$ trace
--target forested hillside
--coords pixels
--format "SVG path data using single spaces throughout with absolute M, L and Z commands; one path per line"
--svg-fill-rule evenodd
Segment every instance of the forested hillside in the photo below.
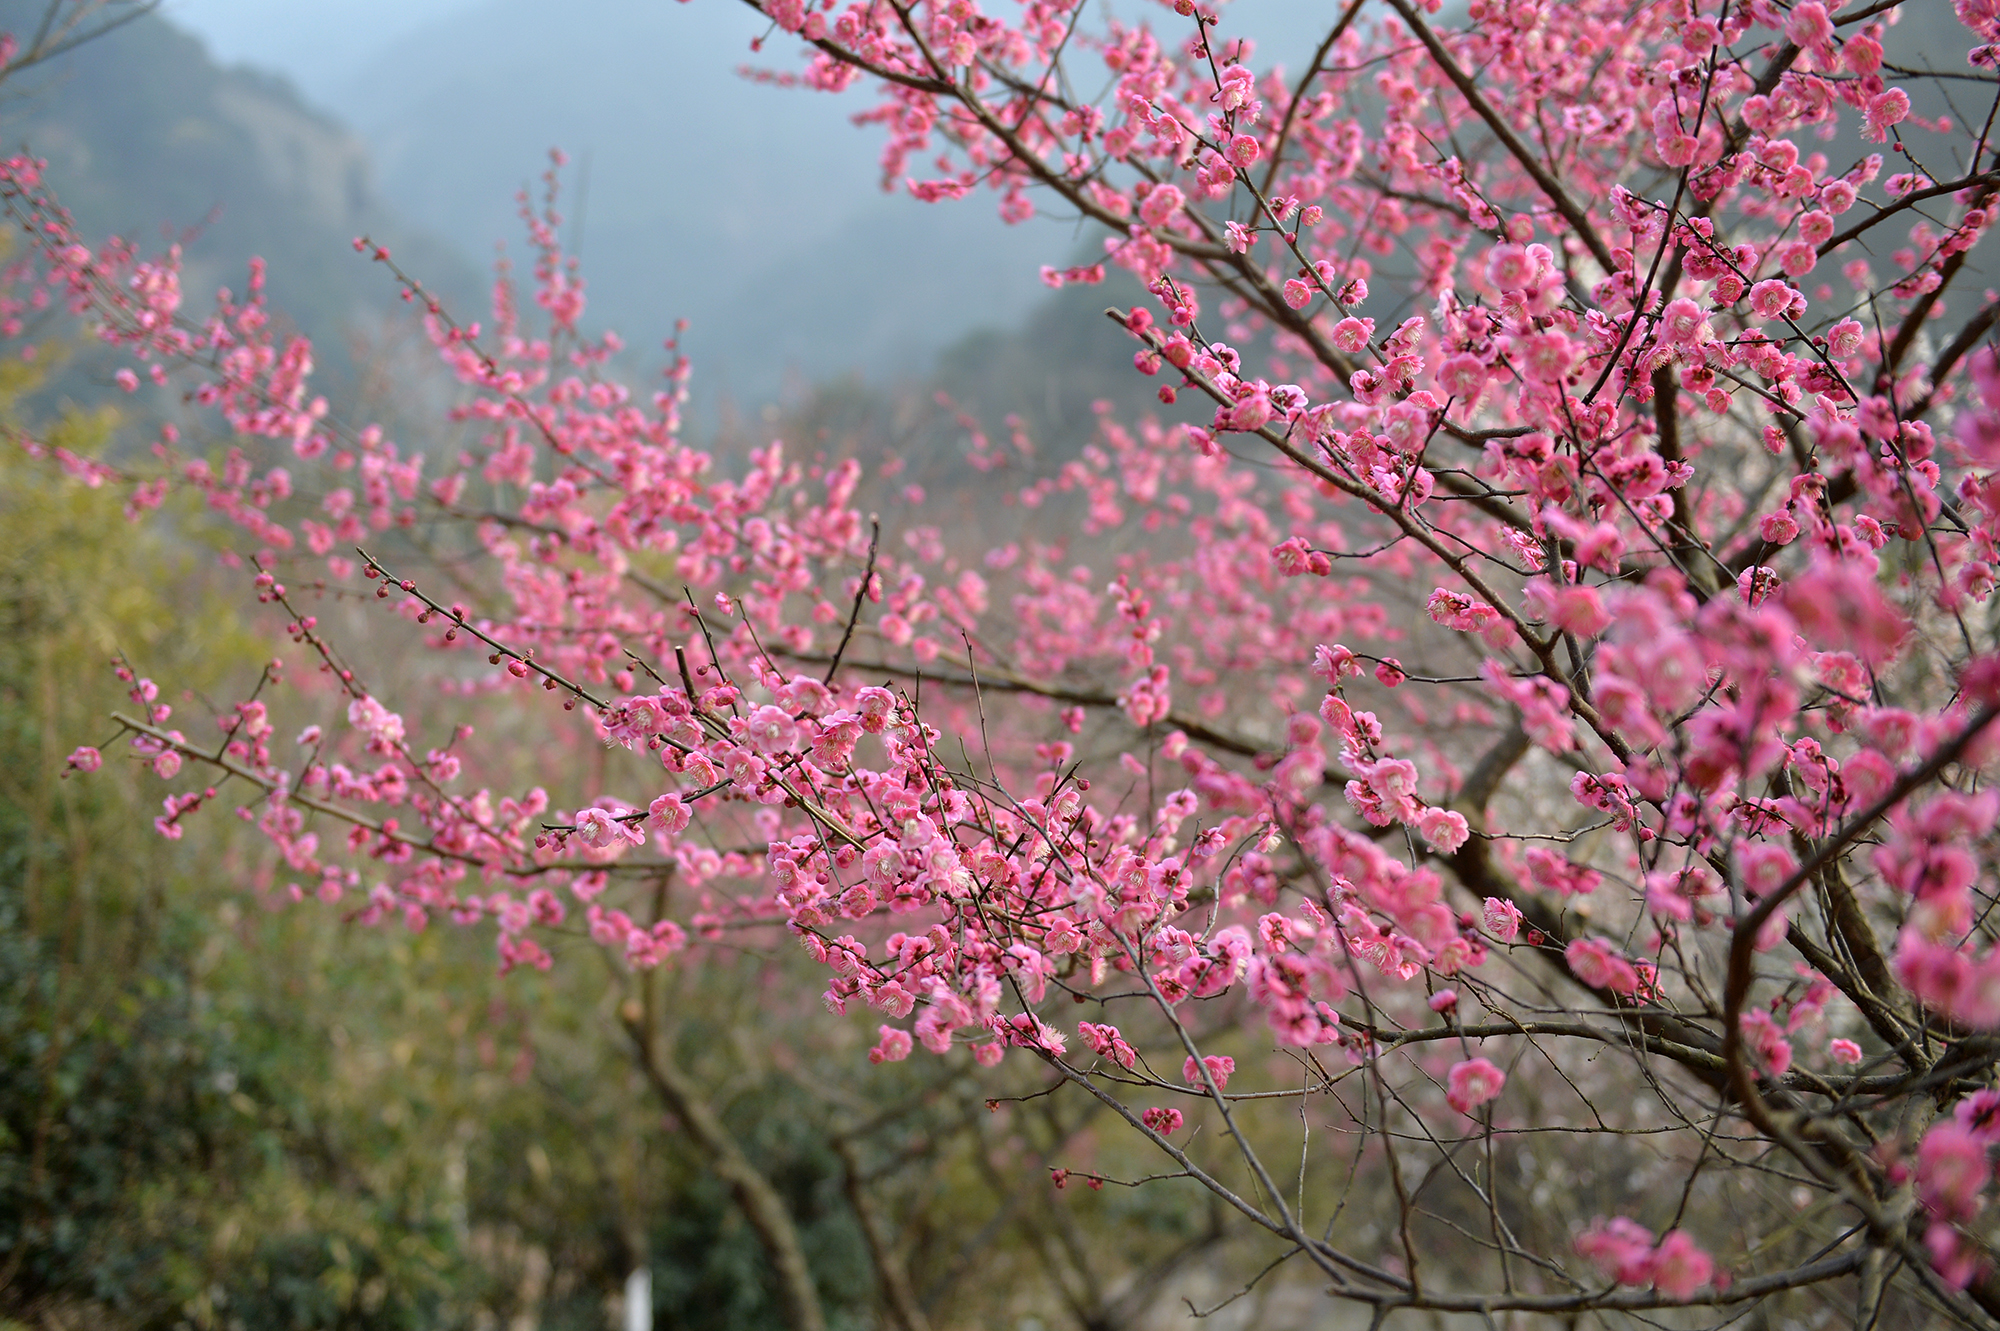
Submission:
M 150 251 L 180 242 L 186 255 L 185 295 L 192 309 L 203 308 L 218 284 L 243 290 L 250 256 L 268 261 L 273 306 L 316 339 L 323 365 L 340 370 L 353 333 L 371 330 L 398 305 L 395 291 L 353 254 L 348 241 L 366 231 L 394 246 L 438 288 L 463 298 L 477 292 L 477 271 L 452 246 L 399 223 L 379 197 L 367 149 L 358 135 L 307 105 L 284 80 L 246 68 L 222 68 L 210 59 L 201 42 L 158 16 L 148 15 L 9 82 L 0 99 L 0 141 L 48 159 L 48 180 L 88 236 L 119 235 Z M 7 0 L 0 4 L 0 30 L 19 29 L 42 9 L 34 0 Z

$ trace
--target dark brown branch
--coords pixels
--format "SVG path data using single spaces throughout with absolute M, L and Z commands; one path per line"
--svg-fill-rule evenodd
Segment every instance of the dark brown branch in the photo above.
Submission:
M 628 1012 L 620 1016 L 644 1075 L 668 1109 L 678 1117 L 704 1155 L 706 1166 L 729 1187 L 770 1262 L 787 1323 L 794 1331 L 825 1331 L 826 1324 L 812 1276 L 793 1220 L 780 1193 L 746 1155 L 690 1077 L 661 1046 L 646 1024 Z
M 1569 224 L 1607 274 L 1618 270 L 1607 244 L 1597 234 L 1586 213 L 1516 132 L 1504 116 L 1480 93 L 1474 80 L 1456 61 L 1439 38 L 1407 0 L 1387 0 L 1431 55 L 1436 66 L 1450 81 Z
M 1118 708 L 1119 697 L 1108 692 L 1040 682 L 995 669 L 981 669 L 977 678 L 873 660 L 849 663 L 850 671 L 923 680 L 926 685 L 975 689 L 1036 696 L 1086 707 Z M 1282 745 L 1263 744 L 1219 730 L 1185 714 L 1172 711 L 1159 725 L 1181 730 L 1192 741 L 1217 750 L 1253 759 L 1282 756 Z M 815 665 L 829 659 L 825 653 L 797 652 L 774 647 L 775 654 Z M 1329 764 L 1323 769 L 1322 778 L 1326 783 L 1344 783 L 1351 775 Z
M 1273 143 L 1260 193 L 1268 195 L 1278 173 L 1294 119 L 1312 81 L 1317 77 L 1333 47 L 1346 32 L 1360 11 L 1365 0 L 1350 0 L 1348 6 L 1319 45 L 1306 71 L 1296 85 Z
M 866 1189 L 852 1142 L 845 1137 L 836 1137 L 833 1145 L 842 1162 L 845 1194 L 860 1228 L 880 1285 L 885 1303 L 899 1331 L 930 1331 L 929 1321 L 912 1288 L 908 1272 Z
M 1898 369 L 1942 295 L 1965 264 L 1968 251 L 1960 251 L 1950 256 L 1939 268 L 1937 285 L 1924 292 L 1911 306 L 1886 350 L 1883 362 L 1878 373 L 1878 386 L 1885 388 L 1892 384 Z
M 2000 301 L 1992 301 L 1987 304 L 1960 330 L 1928 369 L 1927 374 L 1931 386 L 1906 414 L 1913 419 L 1923 417 L 1936 401 L 1939 383 L 2000 319 Z
M 1990 185 L 2000 180 L 2000 171 L 1987 171 L 1950 182 L 1915 190 L 1830 238 L 1819 246 L 1817 252 L 1820 257 L 1825 257 L 1841 246 L 1903 211 L 1932 198 L 1952 194 L 1976 185 Z
M 1565 978 L 1589 992 L 1605 1009 L 1617 1011 L 1643 1045 L 1679 1063 L 1713 1089 L 1721 1090 L 1727 1080 L 1717 1039 L 1702 1028 L 1658 1009 L 1638 1009 L 1618 994 L 1586 982 L 1571 969 L 1562 953 L 1573 936 L 1561 913 L 1508 879 L 1496 864 L 1486 832 L 1485 807 L 1509 771 L 1525 755 L 1529 746 L 1524 732 L 1517 726 L 1501 737 L 1475 767 L 1453 805 L 1465 818 L 1472 833 L 1458 850 L 1443 860 L 1473 897 L 1495 897 L 1513 903 L 1521 912 L 1523 922 L 1548 941 L 1535 951 Z
M 828 665 L 823 683 L 831 685 L 857 624 L 873 578 L 879 544 L 880 526 L 878 520 L 871 518 L 871 536 L 866 564 L 843 635 Z

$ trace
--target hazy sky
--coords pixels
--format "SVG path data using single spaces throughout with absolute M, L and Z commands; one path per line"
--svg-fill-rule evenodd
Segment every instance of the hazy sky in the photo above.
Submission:
M 479 0 L 166 0 L 162 10 L 175 23 L 204 37 L 213 53 L 224 63 L 248 63 L 285 73 L 309 95 L 323 99 L 329 87 L 367 57 L 398 39 L 435 21 L 474 7 Z
M 252 63 L 287 74 L 308 95 L 322 100 L 367 57 L 436 21 L 476 7 L 481 0 L 164 0 L 163 12 L 181 26 L 202 36 L 220 61 Z M 1231 7 L 1235 22 L 1267 39 L 1307 37 L 1323 23 L 1323 6 L 1308 0 L 1240 0 Z M 551 0 L 551 12 L 560 12 L 560 0 Z M 659 0 L 663 7 L 679 0 Z

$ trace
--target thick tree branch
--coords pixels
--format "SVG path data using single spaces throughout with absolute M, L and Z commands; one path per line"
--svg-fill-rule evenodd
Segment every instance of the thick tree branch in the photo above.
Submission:
M 706 1166 L 727 1184 L 763 1249 L 777 1283 L 787 1325 L 794 1331 L 825 1331 L 826 1323 L 816 1286 L 794 1221 L 784 1200 L 766 1176 L 755 1167 L 692 1080 L 669 1055 L 644 1019 L 625 1012 L 620 1018 L 644 1074 L 665 1106 L 679 1119 L 705 1157 Z

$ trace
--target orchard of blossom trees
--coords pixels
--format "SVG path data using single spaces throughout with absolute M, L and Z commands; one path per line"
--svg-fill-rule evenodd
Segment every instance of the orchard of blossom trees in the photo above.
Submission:
M 2000 354 L 1983 240 L 2000 204 L 2000 3 L 1897 0 L 1346 0 L 1312 48 L 1257 52 L 1196 0 L 1118 9 L 1064 0 L 764 0 L 766 78 L 815 90 L 883 137 L 883 183 L 935 204 L 1075 219 L 1101 253 L 1050 257 L 1050 286 L 1135 280 L 1115 318 L 1160 405 L 1053 463 L 971 433 L 981 494 L 1021 499 L 992 549 L 924 498 L 807 437 L 711 456 L 682 424 L 690 366 L 671 345 L 664 380 L 626 382 L 618 339 L 592 330 L 552 200 L 527 210 L 531 263 L 497 281 L 490 312 L 448 308 L 383 248 L 358 238 L 357 279 L 400 284 L 457 384 L 431 440 L 391 435 L 314 395 L 311 347 L 277 329 L 260 270 L 210 303 L 180 289 L 175 256 L 78 233 L 31 156 L 0 170 L 15 246 L 5 317 L 64 309 L 124 359 L 119 384 L 186 402 L 146 457 L 54 457 L 84 484 L 124 487 L 133 519 L 184 490 L 236 527 L 244 595 L 265 605 L 283 646 L 254 693 L 197 722 L 129 667 L 117 745 L 77 748 L 73 768 L 139 761 L 159 776 L 162 836 L 233 811 L 269 839 L 259 892 L 339 921 L 490 937 L 505 972 L 610 963 L 633 1062 L 732 1191 L 798 1329 L 827 1324 L 789 1206 L 657 1037 L 652 980 L 749 944 L 803 948 L 824 1023 L 867 1022 L 872 1063 L 941 1059 L 1014 1094 L 1095 1103 L 1145 1162 L 1132 1173 L 1054 1161 L 1054 1189 L 1199 1187 L 1262 1243 L 1239 1283 L 1301 1278 L 1363 1319 L 1419 1309 L 1493 1325 L 1698 1324 L 1788 1308 L 1801 1325 L 2000 1325 L 2000 959 L 1995 860 L 2000 752 Z M 396 678 L 355 666 L 326 608 L 359 594 L 437 667 Z M 529 787 L 480 735 L 538 731 L 600 745 L 599 778 Z M 887 1323 L 916 1331 L 890 1215 L 870 1229 Z M 1897 61 L 1900 18 L 1929 24 L 1919 66 Z

